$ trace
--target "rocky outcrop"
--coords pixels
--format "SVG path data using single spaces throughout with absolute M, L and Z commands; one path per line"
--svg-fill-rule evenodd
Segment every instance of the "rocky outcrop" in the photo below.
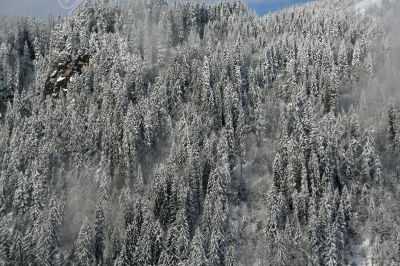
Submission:
M 84 70 L 89 64 L 89 55 L 84 55 L 86 56 L 81 56 L 74 60 L 64 63 L 60 63 L 57 68 L 50 74 L 46 80 L 45 84 L 44 95 L 47 96 L 49 95 L 55 98 L 57 98 L 60 92 L 67 93 L 67 86 L 70 81 L 71 77 L 72 77 L 76 74 L 81 75 Z

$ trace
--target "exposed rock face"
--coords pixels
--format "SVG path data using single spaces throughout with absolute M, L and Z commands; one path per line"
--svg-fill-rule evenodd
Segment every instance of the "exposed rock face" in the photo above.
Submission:
M 78 75 L 82 74 L 83 70 L 88 66 L 89 62 L 89 55 L 84 55 L 86 56 L 81 56 L 74 60 L 64 63 L 59 64 L 58 68 L 52 72 L 52 74 L 46 79 L 44 93 L 45 96 L 50 95 L 55 98 L 58 98 L 61 88 L 66 94 L 67 90 L 67 85 L 72 77 L 76 72 Z

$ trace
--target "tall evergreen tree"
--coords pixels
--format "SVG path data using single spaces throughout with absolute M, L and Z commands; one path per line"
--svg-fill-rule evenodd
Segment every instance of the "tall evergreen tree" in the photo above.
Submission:
M 96 206 L 95 218 L 94 235 L 94 252 L 95 260 L 97 265 L 102 264 L 104 260 L 104 254 L 106 235 L 105 229 L 106 226 L 105 221 L 105 217 L 102 204 L 99 200 Z
M 75 253 L 75 262 L 79 265 L 92 265 L 96 262 L 95 261 L 93 242 L 93 238 L 92 231 L 88 218 L 85 218 L 85 219 L 80 230 L 76 244 Z

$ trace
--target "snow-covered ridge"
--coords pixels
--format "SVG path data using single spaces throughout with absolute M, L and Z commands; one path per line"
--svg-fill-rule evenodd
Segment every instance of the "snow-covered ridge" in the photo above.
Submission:
M 382 3 L 382 0 L 364 0 L 357 3 L 349 8 L 352 12 L 353 11 L 363 14 L 370 8 L 377 6 L 377 7 L 381 7 Z

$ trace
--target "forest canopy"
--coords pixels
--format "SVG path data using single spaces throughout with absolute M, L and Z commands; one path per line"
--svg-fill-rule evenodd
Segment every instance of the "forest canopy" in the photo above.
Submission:
M 301 265 L 400 265 L 400 72 L 399 3 L 392 1 L 319 0 L 260 16 L 248 10 L 243 1 L 219 1 L 210 5 L 195 0 L 170 3 L 163 0 L 131 1 L 87 0 L 68 17 L 50 17 L 47 21 L 25 16 L 0 16 L 0 265 Z

